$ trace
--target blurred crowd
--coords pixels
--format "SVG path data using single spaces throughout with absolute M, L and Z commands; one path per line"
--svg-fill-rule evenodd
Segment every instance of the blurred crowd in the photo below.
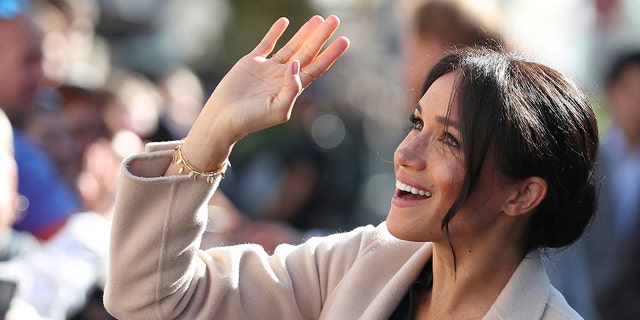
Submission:
M 111 319 L 102 306 L 102 291 L 109 257 L 108 243 L 113 202 L 122 158 L 142 150 L 147 142 L 176 140 L 184 137 L 210 91 L 229 65 L 255 44 L 264 29 L 281 14 L 290 17 L 293 25 L 326 8 L 313 1 L 155 1 L 133 2 L 88 0 L 0 0 L 0 310 L 7 319 Z M 388 108 L 404 108 L 408 117 L 420 94 L 422 80 L 435 61 L 449 49 L 480 44 L 517 50 L 523 46 L 505 36 L 500 1 L 423 0 L 419 1 L 371 1 L 344 21 L 345 32 L 352 38 L 354 56 L 378 56 L 354 61 L 348 53 L 331 71 L 302 93 L 290 122 L 247 137 L 233 149 L 232 168 L 209 204 L 209 223 L 201 247 L 248 242 L 260 243 L 269 251 L 281 242 L 298 243 L 309 237 L 381 221 L 385 217 L 371 208 L 387 208 L 394 183 L 391 151 L 406 132 L 404 120 L 389 116 Z M 638 319 L 640 311 L 636 300 L 640 298 L 640 262 L 635 251 L 640 245 L 640 47 L 623 43 L 609 46 L 598 59 L 603 69 L 596 76 L 600 90 L 591 93 L 602 114 L 601 191 L 600 210 L 583 240 L 564 251 L 549 253 L 547 267 L 554 284 L 586 319 Z M 584 1 L 594 7 L 603 28 L 610 27 L 617 12 L 624 11 L 624 1 Z M 397 81 L 392 85 L 377 71 Z M 246 32 L 247 37 L 228 36 Z M 216 12 L 212 17 L 201 12 Z

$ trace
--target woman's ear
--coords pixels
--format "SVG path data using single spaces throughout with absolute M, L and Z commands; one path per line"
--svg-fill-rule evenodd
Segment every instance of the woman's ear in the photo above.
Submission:
M 514 186 L 514 192 L 511 197 L 507 201 L 503 210 L 508 216 L 518 216 L 530 212 L 538 206 L 543 201 L 547 194 L 548 186 L 546 180 L 536 176 L 530 177 L 518 182 Z

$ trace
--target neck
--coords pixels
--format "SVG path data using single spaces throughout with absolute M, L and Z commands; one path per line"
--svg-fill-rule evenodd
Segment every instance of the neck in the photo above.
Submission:
M 433 286 L 430 292 L 426 295 L 425 306 L 428 316 L 423 318 L 441 319 L 445 318 L 458 319 L 467 319 L 480 318 L 487 313 L 519 265 L 525 255 L 517 244 L 522 237 L 518 232 L 503 230 L 492 230 L 486 234 L 501 234 L 503 237 L 486 236 L 471 242 L 464 239 L 453 239 L 456 258 L 456 263 L 454 268 L 454 256 L 448 241 L 434 243 L 433 256 Z M 511 226 L 511 230 L 519 229 Z

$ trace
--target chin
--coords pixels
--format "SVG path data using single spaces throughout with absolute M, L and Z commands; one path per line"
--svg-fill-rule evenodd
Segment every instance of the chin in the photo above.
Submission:
M 414 219 L 410 219 L 398 213 L 394 214 L 393 210 L 390 210 L 386 220 L 386 226 L 389 232 L 395 237 L 404 241 L 421 242 L 433 242 L 445 238 L 440 227 L 440 223 L 421 221 Z
M 424 242 L 423 235 L 420 234 L 419 230 L 415 230 L 415 225 L 410 222 L 398 219 L 394 219 L 390 214 L 386 221 L 386 225 L 389 232 L 395 237 L 402 240 L 409 241 L 420 242 Z

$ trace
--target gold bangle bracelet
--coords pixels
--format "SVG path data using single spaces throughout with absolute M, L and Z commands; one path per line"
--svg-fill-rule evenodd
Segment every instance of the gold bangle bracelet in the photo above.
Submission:
M 213 183 L 216 177 L 219 175 L 223 178 L 225 177 L 225 171 L 231 165 L 227 159 L 219 168 L 211 171 L 203 171 L 196 168 L 192 165 L 184 155 L 182 147 L 184 141 L 181 141 L 175 148 L 172 163 L 173 163 L 179 166 L 178 173 L 181 174 L 186 170 L 189 178 L 193 178 L 195 182 L 199 176 L 206 178 L 206 183 Z

